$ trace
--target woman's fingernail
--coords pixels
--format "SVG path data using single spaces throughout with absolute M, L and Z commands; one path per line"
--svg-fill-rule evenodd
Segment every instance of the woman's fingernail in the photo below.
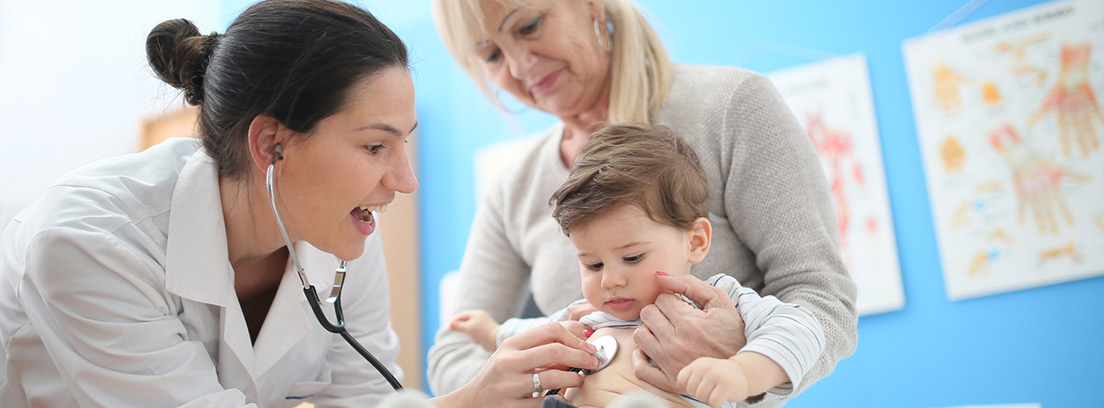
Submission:
M 670 276 L 670 274 L 662 271 L 656 271 L 656 274 L 662 276 Z
M 594 332 L 595 331 L 589 328 L 584 330 L 584 336 L 588 338 L 592 336 Z

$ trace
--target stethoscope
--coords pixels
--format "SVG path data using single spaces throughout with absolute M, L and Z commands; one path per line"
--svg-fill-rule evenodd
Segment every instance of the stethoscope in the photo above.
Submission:
M 396 391 L 404 389 L 399 382 L 388 369 L 354 338 L 346 329 L 341 304 L 341 291 L 345 275 L 347 262 L 341 259 L 336 271 L 335 280 L 326 302 L 333 304 L 337 323 L 333 325 L 324 314 L 321 308 L 322 303 L 313 285 L 310 284 L 304 271 L 300 264 L 276 205 L 274 178 L 274 170 L 276 162 L 282 158 L 282 146 L 278 144 L 274 147 L 275 156 L 266 173 L 266 185 L 271 204 L 277 223 L 303 287 L 304 292 L 315 315 L 320 324 L 329 332 L 341 335 L 345 340 L 383 376 Z

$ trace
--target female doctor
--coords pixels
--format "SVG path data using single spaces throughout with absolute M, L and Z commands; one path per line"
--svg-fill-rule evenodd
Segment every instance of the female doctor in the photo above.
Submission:
M 406 50 L 400 39 L 366 11 L 340 2 L 271 0 L 251 6 L 222 34 L 201 35 L 188 20 L 169 20 L 155 27 L 146 41 L 149 63 L 160 78 L 183 91 L 187 102 L 200 107 L 200 140 L 174 139 L 143 152 L 93 163 L 60 178 L 35 204 L 14 218 L 0 238 L 0 341 L 4 370 L 0 372 L 0 400 L 15 407 L 46 406 L 158 407 L 163 406 L 293 406 L 305 400 L 324 406 L 370 407 L 393 392 L 387 380 L 351 346 L 356 342 L 392 372 L 400 341 L 390 327 L 384 264 L 373 213 L 386 207 L 397 193 L 411 193 L 418 186 L 404 153 L 404 142 L 417 124 Z M 540 406 L 533 390 L 578 386 L 582 379 L 565 367 L 596 368 L 595 349 L 583 341 L 582 327 L 550 325 L 509 341 L 467 386 L 433 400 L 438 406 Z M 345 313 L 317 297 L 326 297 L 341 265 L 348 273 L 340 299 Z M 315 321 L 315 307 L 321 320 L 346 324 L 350 344 Z

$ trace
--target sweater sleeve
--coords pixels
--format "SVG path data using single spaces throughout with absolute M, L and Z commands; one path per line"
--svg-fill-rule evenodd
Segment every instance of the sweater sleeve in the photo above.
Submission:
M 523 301 L 530 269 L 507 234 L 503 206 L 504 196 L 501 190 L 487 194 L 482 205 L 476 214 L 458 274 L 457 287 L 446 289 L 455 291 L 455 304 L 445 306 L 443 317 L 450 317 L 461 311 L 479 309 L 486 311 L 499 323 L 517 314 Z M 432 391 L 439 395 L 453 391 L 461 387 L 474 377 L 491 355 L 462 332 L 452 331 L 444 326 L 438 330 L 435 342 L 428 352 L 427 378 Z
M 773 85 L 763 76 L 755 74 L 742 81 L 729 96 L 723 118 L 723 132 L 733 143 L 731 161 L 723 185 L 723 202 L 733 228 L 740 240 L 755 254 L 756 267 L 765 274 L 762 295 L 773 295 L 783 302 L 800 305 L 820 323 L 825 335 L 825 349 L 792 396 L 830 373 L 837 362 L 853 353 L 857 342 L 857 313 L 855 307 L 856 288 L 844 265 L 839 248 L 837 226 L 821 164 L 809 140 Z

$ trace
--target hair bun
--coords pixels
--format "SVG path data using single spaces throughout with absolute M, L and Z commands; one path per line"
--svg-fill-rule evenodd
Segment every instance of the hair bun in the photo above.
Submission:
M 204 95 L 203 80 L 211 54 L 220 36 L 217 32 L 204 37 L 190 20 L 183 19 L 166 20 L 156 26 L 147 37 L 146 48 L 148 62 L 159 78 L 175 88 L 184 90 L 186 102 L 192 105 L 202 104 Z

